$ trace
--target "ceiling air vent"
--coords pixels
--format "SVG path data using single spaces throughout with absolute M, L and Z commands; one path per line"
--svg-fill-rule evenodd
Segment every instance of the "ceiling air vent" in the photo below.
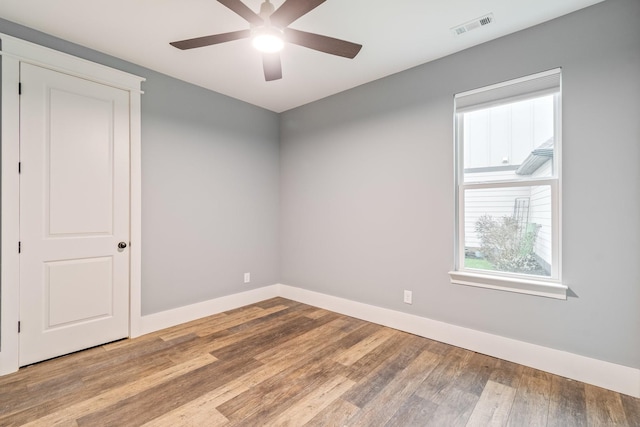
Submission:
M 456 35 L 460 35 L 465 33 L 490 24 L 494 21 L 494 17 L 492 13 L 485 15 L 463 24 L 452 28 L 452 30 Z

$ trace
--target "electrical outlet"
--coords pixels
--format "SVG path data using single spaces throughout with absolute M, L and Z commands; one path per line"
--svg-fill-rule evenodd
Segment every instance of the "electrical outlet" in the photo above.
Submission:
M 251 279 L 250 274 L 249 272 L 245 273 L 244 274 L 244 281 L 245 285 L 246 283 L 250 283 Z
M 412 291 L 408 290 L 404 290 L 404 303 L 408 304 L 412 304 Z

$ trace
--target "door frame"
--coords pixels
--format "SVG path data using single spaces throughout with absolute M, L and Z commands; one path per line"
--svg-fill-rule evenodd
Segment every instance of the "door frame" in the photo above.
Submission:
M 140 85 L 146 79 L 44 47 L 4 34 L 0 33 L 0 53 L 2 57 L 2 93 L 1 106 L 2 130 L 0 138 L 1 143 L 0 232 L 0 376 L 17 371 L 19 366 L 19 337 L 18 330 L 20 294 L 19 255 L 18 251 L 20 216 L 19 206 L 20 194 L 18 166 L 20 149 L 19 131 L 20 105 L 18 89 L 21 61 L 88 80 L 125 90 L 129 92 L 130 136 L 130 259 L 129 337 L 142 335 L 141 319 L 141 94 Z

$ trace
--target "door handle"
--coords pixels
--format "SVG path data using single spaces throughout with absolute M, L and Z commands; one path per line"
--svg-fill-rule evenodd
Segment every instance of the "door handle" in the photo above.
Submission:
M 127 243 L 123 242 L 119 242 L 118 244 L 118 248 L 121 249 L 125 249 L 127 247 Z

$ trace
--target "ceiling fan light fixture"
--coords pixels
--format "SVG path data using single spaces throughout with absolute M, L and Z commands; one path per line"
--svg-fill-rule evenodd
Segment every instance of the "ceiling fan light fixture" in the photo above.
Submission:
M 214 45 L 231 41 L 251 38 L 255 48 L 261 52 L 265 81 L 277 80 L 282 78 L 282 69 L 281 56 L 277 53 L 284 48 L 284 42 L 325 53 L 350 59 L 354 58 L 361 49 L 362 45 L 322 35 L 288 28 L 290 24 L 310 12 L 327 0 L 279 0 L 280 6 L 276 9 L 270 0 L 263 0 L 259 13 L 255 13 L 243 0 L 216 0 L 249 23 L 250 27 L 246 29 L 172 42 L 169 44 L 176 48 L 184 50 Z
M 271 27 L 260 27 L 253 30 L 252 43 L 254 47 L 261 52 L 266 53 L 275 53 L 280 51 L 284 48 L 283 32 L 277 28 Z

